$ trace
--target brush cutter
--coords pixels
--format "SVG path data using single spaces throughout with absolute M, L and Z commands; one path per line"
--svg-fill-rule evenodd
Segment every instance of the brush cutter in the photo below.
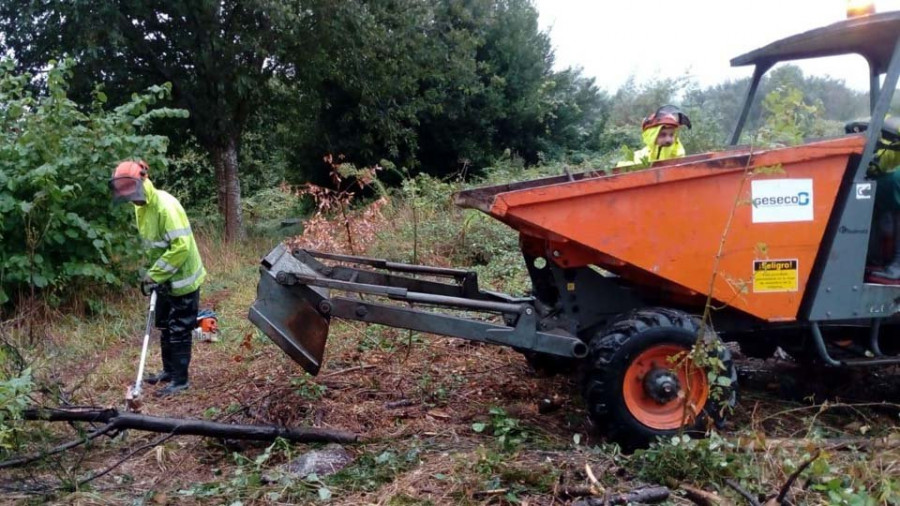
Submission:
M 148 314 L 138 368 L 135 384 L 127 388 L 125 399 L 126 411 L 138 413 L 141 407 L 141 390 L 145 364 L 150 336 L 155 315 L 159 285 L 142 284 L 141 290 L 146 294 L 146 290 L 150 289 L 150 300 Z

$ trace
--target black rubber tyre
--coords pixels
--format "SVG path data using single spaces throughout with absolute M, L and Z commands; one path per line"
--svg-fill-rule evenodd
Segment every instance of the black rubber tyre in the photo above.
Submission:
M 550 377 L 559 374 L 567 375 L 576 371 L 578 367 L 578 361 L 571 359 L 553 355 L 524 350 L 521 351 L 525 357 L 528 363 L 535 372 L 538 377 Z
M 639 421 L 631 411 L 626 403 L 623 383 L 629 367 L 636 358 L 647 350 L 667 346 L 676 346 L 690 352 L 699 332 L 699 320 L 681 311 L 662 308 L 649 308 L 634 311 L 622 316 L 597 334 L 589 343 L 588 357 L 582 382 L 582 391 L 592 420 L 612 440 L 617 442 L 627 450 L 644 447 L 658 438 L 679 434 L 680 428 L 668 429 L 654 428 Z M 687 433 L 694 435 L 703 435 L 712 421 L 721 427 L 726 411 L 723 407 L 736 405 L 737 375 L 730 352 L 723 345 L 719 347 L 719 356 L 726 368 L 724 375 L 731 378 L 731 385 L 726 388 L 721 386 L 719 402 L 709 396 L 694 421 L 684 428 Z

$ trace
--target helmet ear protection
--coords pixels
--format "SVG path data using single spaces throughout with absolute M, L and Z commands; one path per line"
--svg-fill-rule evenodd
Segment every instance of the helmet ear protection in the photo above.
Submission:
M 148 175 L 149 167 L 147 163 L 143 160 L 138 160 L 137 162 L 140 167 L 140 175 L 142 178 L 147 176 Z

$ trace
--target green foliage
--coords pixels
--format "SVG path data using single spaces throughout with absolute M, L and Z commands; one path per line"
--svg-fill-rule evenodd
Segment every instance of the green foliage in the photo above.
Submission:
M 122 275 L 133 271 L 137 249 L 131 206 L 113 207 L 107 183 L 117 160 L 142 157 L 153 167 L 165 166 L 166 137 L 141 133 L 152 119 L 184 117 L 185 111 L 155 107 L 156 103 L 170 95 L 169 86 L 154 86 L 112 110 L 104 109 L 106 98 L 100 88 L 96 89 L 91 107 L 86 113 L 67 97 L 67 79 L 71 75 L 69 62 L 51 63 L 46 75 L 47 93 L 35 94 L 28 87 L 31 75 L 14 73 L 12 62 L 6 61 L 0 67 L 0 147 L 0 304 L 25 289 L 60 296 L 72 293 L 72 288 L 92 283 L 119 283 Z
M 0 377 L 0 455 L 9 450 L 16 449 L 17 434 L 18 430 L 12 423 L 20 419 L 24 410 L 29 404 L 29 396 L 33 389 L 31 370 L 26 368 L 22 373 L 16 376 L 5 378 Z
M 476 474 L 478 480 L 467 480 L 465 473 L 455 473 L 454 479 L 470 481 L 481 490 L 494 490 L 507 489 L 502 497 L 509 503 L 516 504 L 522 503 L 523 496 L 546 494 L 552 491 L 555 485 L 559 483 L 560 471 L 555 466 L 530 462 L 524 465 L 511 462 L 510 454 L 483 447 L 478 447 L 475 453 L 478 459 L 464 463 L 465 470 Z
M 353 3 L 313 2 L 303 26 L 314 27 L 311 45 L 322 49 L 319 53 L 297 52 L 294 65 L 307 69 L 315 92 L 307 94 L 302 109 L 310 115 L 305 133 L 298 133 L 303 171 L 329 152 L 369 166 L 384 157 L 414 169 L 437 175 L 484 168 L 508 149 L 531 163 L 577 149 L 599 137 L 605 125 L 607 98 L 579 70 L 552 71 L 553 59 L 548 35 L 538 29 L 536 8 L 528 1 L 471 0 L 466 2 L 402 0 L 397 2 Z
M 307 375 L 292 377 L 290 382 L 295 392 L 302 398 L 310 400 L 317 400 L 323 397 L 327 391 L 327 387 L 312 380 L 312 378 Z
M 665 483 L 669 480 L 692 483 L 724 483 L 725 479 L 736 476 L 739 470 L 748 463 L 744 455 L 733 451 L 736 446 L 713 431 L 706 439 L 693 439 L 686 434 L 678 435 L 652 443 L 649 448 L 636 451 L 628 464 L 634 473 L 642 479 L 652 483 Z
M 762 103 L 763 107 L 768 114 L 765 124 L 758 132 L 758 141 L 764 145 L 796 145 L 802 143 L 805 136 L 809 135 L 816 120 L 821 113 L 821 103 L 806 103 L 801 89 L 785 84 L 765 96 Z
M 869 476 L 878 472 L 869 465 L 868 458 L 865 454 L 857 454 L 857 458 L 853 465 L 834 465 L 832 455 L 824 453 L 814 460 L 808 468 L 801 474 L 810 484 L 809 488 L 823 496 L 829 505 L 866 506 L 873 506 L 877 504 L 895 504 L 900 502 L 900 480 L 886 472 L 880 476 Z M 787 472 L 793 472 L 799 464 L 792 459 L 786 459 L 783 466 Z M 801 461 L 807 461 L 811 455 L 800 455 Z
M 325 478 L 324 483 L 333 488 L 339 488 L 346 491 L 375 491 L 383 484 L 392 482 L 396 476 L 409 469 L 419 464 L 420 450 L 414 446 L 403 452 L 392 450 L 386 450 L 376 454 L 367 452 L 359 456 L 353 464 L 332 475 Z
M 508 415 L 502 408 L 496 407 L 491 407 L 489 411 L 490 419 L 488 422 L 477 422 L 472 424 L 473 431 L 480 433 L 488 433 L 496 437 L 497 442 L 503 451 L 510 451 L 515 449 L 525 442 L 530 438 L 530 433 L 527 428 L 523 426 L 519 420 Z

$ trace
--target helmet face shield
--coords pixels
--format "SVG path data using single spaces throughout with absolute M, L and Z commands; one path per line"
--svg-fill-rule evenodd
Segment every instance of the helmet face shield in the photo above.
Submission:
M 642 125 L 642 130 L 661 125 L 673 126 L 677 128 L 681 126 L 685 126 L 690 130 L 692 126 L 690 120 L 687 115 L 682 112 L 679 108 L 671 105 L 666 105 L 661 107 L 654 113 L 643 120 Z
M 109 186 L 113 195 L 113 201 L 117 203 L 122 202 L 146 203 L 146 196 L 143 187 L 142 178 L 123 176 L 114 177 L 109 180 Z

